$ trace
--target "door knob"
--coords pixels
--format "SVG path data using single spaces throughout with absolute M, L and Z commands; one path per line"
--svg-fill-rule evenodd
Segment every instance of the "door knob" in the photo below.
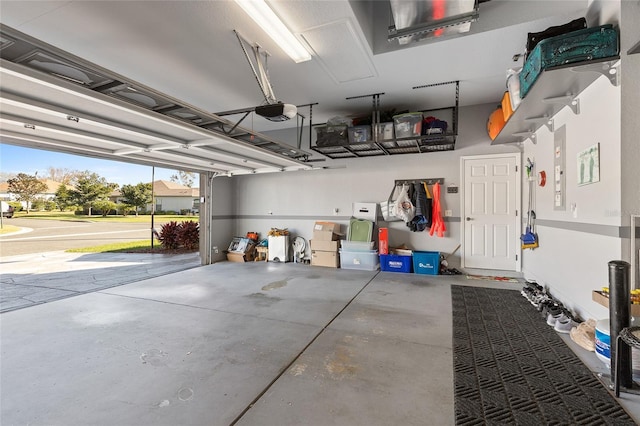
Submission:
M 466 217 L 466 221 L 469 221 L 474 220 L 470 217 Z

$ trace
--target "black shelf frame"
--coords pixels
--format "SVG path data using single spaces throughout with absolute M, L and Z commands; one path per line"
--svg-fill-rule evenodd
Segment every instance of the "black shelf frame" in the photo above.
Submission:
M 451 84 L 455 84 L 455 106 L 437 108 L 419 111 L 425 113 L 435 111 L 452 110 L 452 130 L 440 133 L 382 140 L 377 140 L 376 126 L 379 122 L 379 97 L 383 92 L 367 96 L 373 96 L 372 128 L 373 140 L 353 143 L 344 142 L 344 143 L 321 146 L 312 146 L 311 149 L 332 159 L 351 158 L 358 158 L 387 155 L 414 154 L 448 151 L 454 150 L 457 137 L 458 125 L 459 91 L 459 80 L 416 87 L 413 89 L 418 89 Z

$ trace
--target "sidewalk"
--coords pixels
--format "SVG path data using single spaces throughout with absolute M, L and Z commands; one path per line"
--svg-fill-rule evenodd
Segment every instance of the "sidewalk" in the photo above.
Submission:
M 1 271 L 0 278 L 0 312 L 5 312 L 117 286 L 200 266 L 199 252 L 178 255 L 122 253 L 68 253 L 61 251 L 43 253 L 4 257 L 0 258 Z

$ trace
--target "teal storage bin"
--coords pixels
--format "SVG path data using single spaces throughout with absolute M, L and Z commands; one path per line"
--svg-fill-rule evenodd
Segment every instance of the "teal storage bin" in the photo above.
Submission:
M 440 256 L 440 252 L 426 251 L 413 251 L 413 267 L 415 274 L 439 275 Z
M 525 97 L 543 71 L 550 68 L 563 65 L 617 56 L 619 52 L 619 40 L 618 29 L 609 24 L 601 26 L 579 30 L 541 40 L 531 52 L 523 66 L 520 76 L 520 98 Z

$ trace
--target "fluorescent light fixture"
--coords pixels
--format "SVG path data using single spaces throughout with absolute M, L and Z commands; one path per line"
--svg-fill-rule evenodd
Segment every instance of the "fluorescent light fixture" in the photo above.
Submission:
M 277 43 L 285 53 L 286 53 L 297 63 L 311 60 L 311 55 L 304 46 L 284 24 L 264 0 L 235 0 L 238 5 Z

